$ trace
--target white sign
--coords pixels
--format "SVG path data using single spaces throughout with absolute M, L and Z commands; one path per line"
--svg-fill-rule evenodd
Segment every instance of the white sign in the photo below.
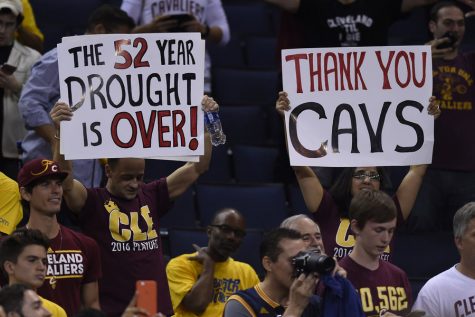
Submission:
M 75 114 L 70 122 L 62 122 L 60 148 L 66 159 L 78 159 L 95 158 L 195 156 L 204 154 L 204 139 L 203 114 L 201 110 L 201 102 L 203 95 L 204 69 L 204 44 L 198 33 L 179 33 L 163 34 L 123 34 L 89 35 L 64 38 L 62 43 L 58 45 L 58 53 L 61 99 L 70 104 Z
M 291 165 L 296 166 L 387 166 L 431 163 L 433 143 L 433 117 L 427 114 L 427 108 L 432 91 L 432 69 L 430 46 L 406 46 L 402 47 L 318 48 L 282 50 L 283 86 L 290 100 L 291 110 L 286 112 L 285 117 L 288 147 Z

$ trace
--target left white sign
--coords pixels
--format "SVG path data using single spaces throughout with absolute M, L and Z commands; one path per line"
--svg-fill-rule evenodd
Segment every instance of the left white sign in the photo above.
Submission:
M 68 159 L 90 159 L 95 158 L 195 156 L 204 154 L 204 136 L 203 114 L 201 110 L 201 101 L 203 94 L 204 72 L 204 43 L 198 33 L 163 33 L 159 34 L 123 34 L 87 35 L 63 38 L 62 43 L 58 44 L 58 54 L 61 100 L 68 103 L 75 112 L 72 121 L 61 123 L 61 152 Z

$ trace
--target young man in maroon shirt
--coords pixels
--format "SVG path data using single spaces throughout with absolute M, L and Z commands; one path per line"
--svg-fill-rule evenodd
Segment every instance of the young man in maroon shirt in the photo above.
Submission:
M 365 189 L 356 194 L 351 201 L 349 211 L 351 228 L 355 236 L 355 245 L 351 253 L 340 261 L 339 265 L 347 271 L 347 277 L 360 294 L 363 310 L 367 316 L 380 316 L 382 310 L 388 312 L 382 316 L 404 315 L 410 312 L 412 304 L 412 293 L 406 273 L 391 263 L 381 260 L 380 256 L 384 251 L 391 241 L 396 225 L 396 206 L 391 197 L 381 191 L 370 189 Z

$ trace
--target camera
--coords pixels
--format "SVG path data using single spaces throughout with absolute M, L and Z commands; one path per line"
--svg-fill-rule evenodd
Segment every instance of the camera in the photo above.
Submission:
M 449 31 L 445 33 L 441 38 L 447 38 L 450 40 L 447 42 L 442 43 L 437 46 L 437 49 L 441 49 L 450 48 L 454 46 L 458 39 L 457 35 L 453 32 Z
M 294 277 L 296 277 L 303 273 L 303 274 L 307 275 L 311 273 L 317 273 L 321 275 L 325 274 L 330 273 L 334 270 L 336 264 L 333 258 L 327 256 L 322 254 L 311 252 L 299 252 L 296 256 L 292 258 L 292 262 L 294 269 Z

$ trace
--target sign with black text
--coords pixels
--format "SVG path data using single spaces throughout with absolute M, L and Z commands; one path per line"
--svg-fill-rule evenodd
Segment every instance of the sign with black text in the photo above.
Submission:
M 203 96 L 204 68 L 204 43 L 198 33 L 118 34 L 76 36 L 64 38 L 58 46 L 58 54 L 61 100 L 68 103 L 74 112 L 73 120 L 69 122 L 62 122 L 60 147 L 63 154 L 69 159 L 136 157 L 159 157 L 192 156 L 202 155 L 204 151 L 203 138 L 204 131 L 201 101 Z
M 432 91 L 432 67 L 430 46 L 405 46 L 401 47 L 314 48 L 282 50 L 283 86 L 289 97 L 291 110 L 286 112 L 285 119 L 288 147 L 291 165 L 296 166 L 377 166 L 406 165 L 430 163 L 432 158 L 434 118 L 426 113 Z

